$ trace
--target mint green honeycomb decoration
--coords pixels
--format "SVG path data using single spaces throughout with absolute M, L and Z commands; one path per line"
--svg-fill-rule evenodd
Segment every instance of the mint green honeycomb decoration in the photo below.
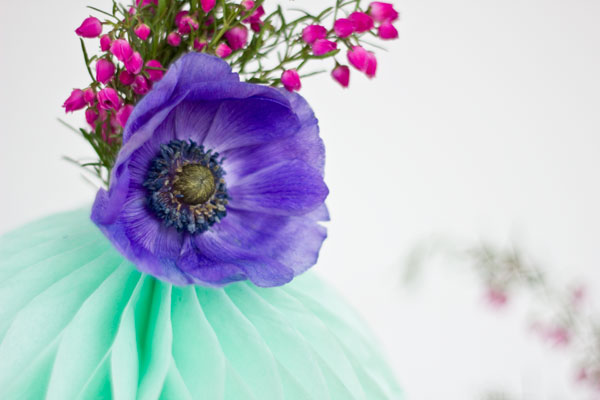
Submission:
M 120 255 L 89 220 L 89 210 L 79 210 L 45 218 L 0 237 L 0 399 L 46 399 L 61 400 L 84 399 L 328 400 L 352 400 L 402 399 L 401 391 L 362 321 L 313 273 L 309 272 L 283 287 L 264 289 L 245 282 L 218 289 L 199 287 L 177 287 L 141 273 Z

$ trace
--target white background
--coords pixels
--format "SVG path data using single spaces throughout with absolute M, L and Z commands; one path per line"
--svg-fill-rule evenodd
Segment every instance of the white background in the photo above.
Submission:
M 399 40 L 387 43 L 388 53 L 378 52 L 379 64 L 378 77 L 371 82 L 353 71 L 350 90 L 342 90 L 326 75 L 305 81 L 302 94 L 310 101 L 319 118 L 328 153 L 326 176 L 331 192 L 328 202 L 332 216 L 328 238 L 316 269 L 352 302 L 372 326 L 410 399 L 475 399 L 488 389 L 505 389 L 524 399 L 560 399 L 587 398 L 574 386 L 565 351 L 554 351 L 539 343 L 527 332 L 522 316 L 527 312 L 522 301 L 515 301 L 501 314 L 490 313 L 481 300 L 481 289 L 463 268 L 444 263 L 426 273 L 425 285 L 410 290 L 400 284 L 402 260 L 416 243 L 434 232 L 474 241 L 484 237 L 502 245 L 515 240 L 549 270 L 558 285 L 584 279 L 592 291 L 600 282 L 598 242 L 600 235 L 600 193 L 598 189 L 600 130 L 600 2 L 596 0 L 406 0 L 395 3 L 402 15 Z M 91 154 L 84 142 L 57 122 L 63 115 L 61 105 L 72 89 L 88 83 L 75 29 L 88 12 L 83 1 L 0 1 L 0 233 L 46 214 L 91 203 L 95 191 L 81 179 L 79 170 L 60 159 L 63 154 L 77 157 Z M 323 2 L 296 0 L 293 5 L 315 7 Z M 83 126 L 83 114 L 66 118 L 74 124 Z M 108 9 L 110 1 L 94 1 L 90 4 Z

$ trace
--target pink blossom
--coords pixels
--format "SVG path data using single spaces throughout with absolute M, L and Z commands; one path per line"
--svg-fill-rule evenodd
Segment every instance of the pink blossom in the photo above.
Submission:
M 147 40 L 151 32 L 150 28 L 147 24 L 143 23 L 142 23 L 137 25 L 134 29 L 134 33 L 143 41 Z
M 104 84 L 105 84 L 112 79 L 115 73 L 115 67 L 113 63 L 107 59 L 101 58 L 96 63 L 96 80 Z
M 263 15 L 264 17 L 265 12 L 263 6 L 261 5 L 248 17 L 243 20 L 242 22 L 251 24 L 251 29 L 256 32 L 260 31 L 261 26 L 263 25 L 263 21 L 261 19 Z M 254 3 L 251 8 L 245 8 L 248 10 L 252 9 L 253 6 L 254 8 Z
M 251 29 L 255 32 L 260 32 L 264 23 L 263 21 L 259 20 L 259 21 L 251 23 Z
M 193 30 L 198 30 L 199 26 L 198 22 L 192 17 L 188 15 L 183 15 L 185 16 L 182 16 L 178 24 L 178 30 L 180 34 L 188 34 Z
M 370 78 L 374 77 L 376 73 L 377 65 L 377 61 L 375 57 L 374 53 L 366 50 L 360 46 L 355 46 L 350 50 L 348 51 L 347 56 L 349 61 L 355 68 L 364 73 Z
M 125 60 L 125 66 L 128 72 L 129 72 L 135 75 L 140 73 L 142 69 L 144 62 L 139 52 L 135 51 L 132 55 L 126 62 Z
M 112 41 L 111 40 L 109 36 L 110 35 L 103 35 L 100 39 L 100 43 L 101 51 L 105 51 L 103 52 L 109 51 L 111 44 Z
M 84 108 L 86 104 L 84 97 L 84 92 L 79 89 L 74 89 L 64 103 L 63 106 L 65 108 L 65 112 L 72 112 Z
M 112 88 L 108 87 L 103 89 L 99 91 L 97 96 L 99 104 L 99 108 L 105 110 L 114 110 L 116 111 L 120 109 L 122 102 L 117 92 Z
M 124 128 L 134 108 L 134 106 L 129 104 L 128 104 L 124 106 L 116 113 L 116 118 L 120 126 Z
M 172 32 L 168 34 L 167 39 L 167 43 L 172 46 L 174 47 L 178 47 L 180 45 L 181 41 L 181 37 L 179 33 L 175 32 Z
M 83 92 L 84 100 L 87 105 L 91 106 L 95 103 L 96 97 L 96 95 L 93 89 L 92 88 L 88 88 Z
M 136 14 L 136 10 L 135 7 L 131 7 L 128 9 L 128 13 L 130 16 L 134 16 Z
M 180 25 L 181 19 L 185 16 L 189 14 L 189 12 L 184 10 L 177 13 L 175 17 L 175 25 L 178 26 Z
M 200 52 L 204 49 L 207 44 L 207 43 L 196 38 L 193 43 L 193 47 L 196 51 Z
M 82 23 L 75 31 L 78 36 L 88 38 L 93 38 L 97 37 L 101 34 L 102 30 L 102 23 L 97 18 L 93 17 L 87 17 Z
M 255 2 L 252 0 L 243 0 L 241 3 L 241 4 L 245 9 L 249 11 L 250 10 L 255 7 Z
M 349 19 L 343 18 L 339 18 L 341 19 L 336 20 L 334 24 L 334 31 L 337 36 L 341 38 L 345 38 L 349 36 L 353 33 L 354 33 L 354 24 Z
M 317 39 L 312 45 L 313 55 L 318 56 L 326 54 L 337 49 L 337 45 L 335 42 L 325 39 Z
M 503 291 L 496 288 L 489 287 L 486 293 L 486 299 L 488 303 L 495 308 L 500 308 L 506 305 L 508 299 L 507 294 Z
M 388 21 L 390 22 L 395 21 L 398 17 L 398 12 L 394 9 L 393 5 L 389 3 L 379 2 L 371 2 L 369 9 L 369 14 L 375 21 L 380 22 L 384 22 Z
M 162 79 L 164 75 L 164 71 L 159 69 L 151 69 L 154 68 L 163 68 L 162 64 L 157 60 L 149 60 L 146 64 L 147 69 L 146 70 L 150 80 L 154 82 L 158 81 Z M 147 68 L 150 67 L 150 69 Z
M 348 19 L 352 22 L 354 27 L 354 31 L 360 33 L 368 31 L 372 29 L 374 25 L 373 19 L 367 13 L 357 11 L 349 15 Z
M 126 70 L 123 70 L 119 75 L 119 80 L 123 85 L 127 86 L 133 83 L 135 78 L 135 75 L 130 73 Z
M 392 22 L 386 21 L 381 24 L 378 29 L 378 34 L 381 39 L 393 39 L 398 38 L 398 33 L 397 29 L 393 26 Z
M 132 88 L 135 93 L 139 95 L 143 95 L 147 93 L 150 89 L 150 85 L 146 79 L 143 75 L 139 75 L 135 77 L 134 81 L 131 85 Z
M 349 66 L 339 65 L 332 71 L 332 76 L 341 86 L 345 88 L 349 86 L 350 72 Z
M 95 123 L 98 118 L 98 114 L 95 110 L 91 108 L 87 108 L 85 112 L 86 121 L 90 126 L 95 127 Z
M 119 61 L 126 62 L 132 55 L 133 51 L 128 41 L 124 39 L 117 39 L 112 42 L 110 49 L 110 51 Z
M 200 0 L 201 6 L 203 11 L 206 13 L 210 12 L 215 6 L 216 0 Z
M 569 344 L 571 339 L 570 332 L 565 328 L 561 326 L 556 326 L 550 328 L 546 330 L 545 336 L 550 342 L 556 346 L 565 346 Z
M 242 26 L 236 26 L 227 31 L 224 36 L 233 51 L 241 49 L 246 46 L 248 38 L 248 31 L 246 27 Z
M 327 36 L 327 32 L 326 28 L 320 25 L 309 25 L 304 28 L 302 32 L 302 38 L 306 43 L 310 44 L 314 43 L 317 39 L 323 39 Z
M 222 43 L 218 45 L 215 51 L 215 54 L 218 56 L 222 58 L 226 58 L 227 57 L 232 53 L 232 49 L 226 44 L 224 43 Z
M 301 89 L 301 83 L 300 78 L 298 72 L 294 69 L 286 70 L 282 73 L 281 80 L 282 83 L 287 90 L 291 92 L 293 91 L 297 91 Z
M 158 4 L 158 0 L 136 0 L 136 6 L 140 7 L 144 7 L 149 5 L 153 5 L 157 6 Z

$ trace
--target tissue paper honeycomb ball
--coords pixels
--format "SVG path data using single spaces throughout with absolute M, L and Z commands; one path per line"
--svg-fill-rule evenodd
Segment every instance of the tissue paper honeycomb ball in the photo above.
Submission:
M 118 253 L 89 220 L 89 210 L 79 210 L 45 218 L 0 237 L 0 399 L 161 399 L 254 400 L 401 399 L 401 393 L 388 367 L 377 350 L 363 322 L 312 273 L 305 274 L 286 286 L 275 288 L 259 288 L 248 282 L 241 282 L 219 289 L 195 286 L 177 287 L 141 273 Z

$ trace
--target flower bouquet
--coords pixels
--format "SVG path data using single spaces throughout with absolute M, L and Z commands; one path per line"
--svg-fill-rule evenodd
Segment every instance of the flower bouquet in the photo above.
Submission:
M 330 62 L 332 79 L 347 88 L 351 70 L 342 57 L 357 70 L 373 78 L 377 65 L 374 53 L 366 49 L 366 36 L 395 39 L 398 14 L 390 3 L 373 2 L 364 10 L 359 0 L 339 1 L 315 15 L 304 12 L 292 19 L 286 9 L 257 1 L 139 0 L 130 7 L 115 2 L 109 11 L 98 9 L 77 28 L 91 84 L 73 91 L 63 105 L 67 113 L 84 109 L 87 127 L 74 130 L 92 146 L 98 159 L 79 164 L 94 174 L 100 186 L 92 207 L 47 217 L 4 235 L 0 240 L 0 399 L 158 399 L 399 399 L 402 394 L 363 322 L 312 273 L 298 277 L 315 264 L 327 233 L 323 223 L 330 218 L 325 203 L 329 191 L 324 181 L 325 150 L 316 119 L 307 101 L 297 93 L 302 79 L 316 73 L 308 67 Z M 95 55 L 87 50 L 91 41 L 99 48 Z

